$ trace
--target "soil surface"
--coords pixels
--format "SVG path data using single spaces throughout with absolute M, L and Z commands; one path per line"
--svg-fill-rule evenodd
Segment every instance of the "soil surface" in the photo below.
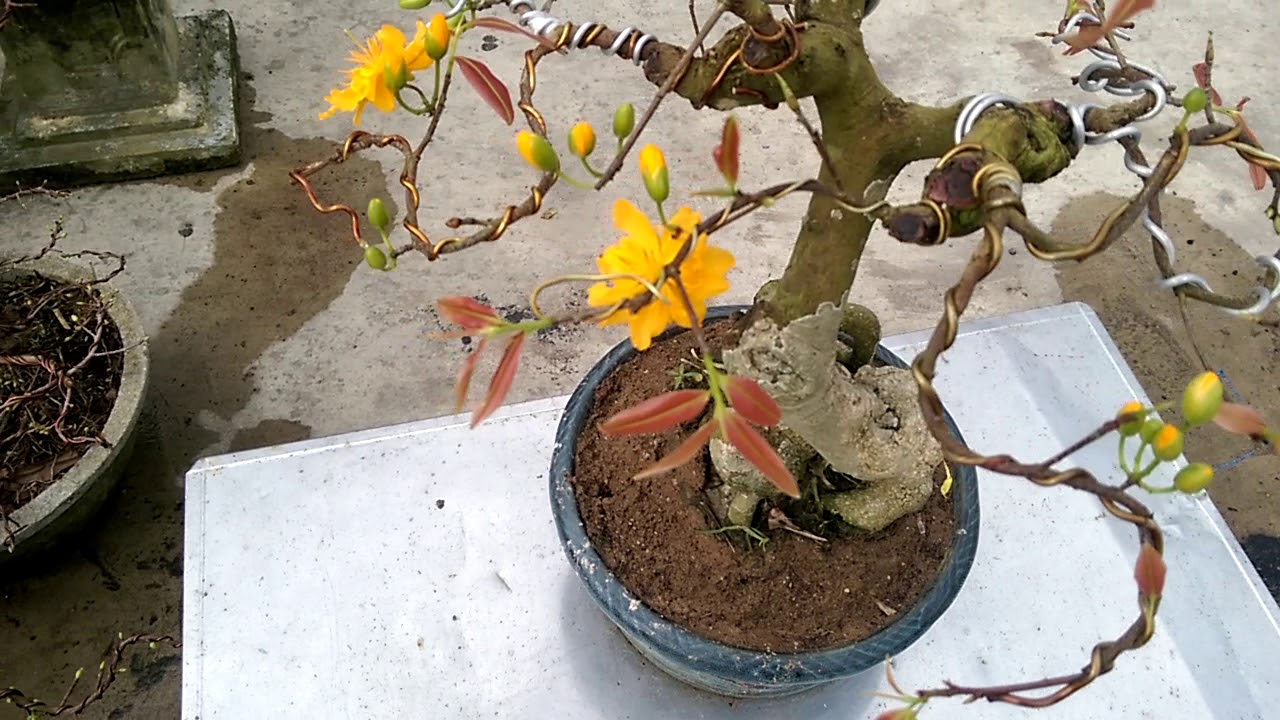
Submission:
M 741 531 L 711 534 L 717 523 L 707 509 L 704 491 L 715 478 L 707 453 L 672 472 L 639 482 L 631 477 L 676 447 L 698 423 L 661 434 L 608 438 L 596 431 L 598 423 L 615 413 L 673 388 L 673 371 L 692 354 L 693 338 L 686 333 L 656 343 L 620 368 L 597 389 L 595 405 L 579 442 L 574 483 L 587 532 L 605 563 L 635 595 L 660 614 L 707 637 L 736 647 L 777 652 L 823 649 L 864 639 L 890 623 L 894 614 L 907 610 L 935 579 L 949 550 L 954 523 L 950 504 L 937 492 L 919 515 L 904 518 L 877 535 L 834 538 L 824 544 L 778 529 L 762 549 L 746 549 Z M 732 323 L 715 324 L 710 333 L 713 345 L 731 336 Z
M 96 289 L 78 284 L 65 284 L 36 273 L 0 282 L 0 520 L 44 491 L 90 447 L 101 441 L 100 435 L 114 406 L 123 368 L 122 343 L 118 329 L 107 314 L 105 305 Z

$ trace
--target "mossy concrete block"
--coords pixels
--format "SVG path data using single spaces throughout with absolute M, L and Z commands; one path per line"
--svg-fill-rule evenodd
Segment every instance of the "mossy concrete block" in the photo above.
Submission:
M 67 114 L 54 118 L 25 119 L 0 136 L 0 186 L 44 184 L 56 188 L 218 168 L 237 164 L 241 158 L 240 135 L 237 121 L 238 95 L 238 60 L 233 22 L 225 10 L 214 11 L 177 18 L 178 89 L 171 101 L 146 107 L 100 112 L 90 108 L 82 114 Z M 17 80 L 6 76 L 6 85 Z

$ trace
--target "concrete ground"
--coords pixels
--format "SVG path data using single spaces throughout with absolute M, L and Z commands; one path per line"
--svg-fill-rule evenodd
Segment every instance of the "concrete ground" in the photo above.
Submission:
M 231 12 L 240 37 L 245 164 L 232 170 L 81 189 L 62 199 L 34 198 L 0 204 L 0 253 L 40 246 L 55 218 L 65 221 L 68 249 L 92 248 L 129 253 L 129 271 L 120 278 L 150 332 L 154 374 L 142 440 L 118 495 L 83 541 L 33 574 L 0 578 L 0 683 L 56 699 L 79 665 L 92 668 L 117 632 L 181 632 L 182 476 L 197 457 L 450 413 L 452 379 L 462 357 L 457 344 L 426 337 L 441 327 L 432 305 L 441 295 L 481 292 L 498 305 L 520 306 L 533 282 L 559 272 L 592 268 L 594 255 L 614 236 L 606 209 L 618 195 L 640 193 L 630 171 L 601 196 L 559 187 L 541 217 L 518 224 L 503 241 L 432 264 L 411 257 L 393 274 L 363 268 L 341 218 L 314 213 L 286 176 L 290 169 L 334 151 L 349 128 L 347 119 L 316 120 L 348 54 L 343 27 L 365 37 L 386 18 L 408 27 L 411 17 L 383 0 L 298 4 L 176 1 L 179 14 L 220 6 Z M 908 98 L 935 103 L 990 89 L 1030 98 L 1084 99 L 1068 82 L 1086 61 L 1063 57 L 1032 34 L 1052 27 L 1059 4 L 977 1 L 958 5 L 919 0 L 887 0 L 867 24 L 867 39 L 886 82 Z M 1014 247 L 974 301 L 974 317 L 1080 299 L 1095 306 L 1153 398 L 1172 397 L 1195 369 L 1175 303 L 1151 289 L 1155 272 L 1145 238 L 1133 235 L 1105 256 L 1060 272 Z M 1216 32 L 1218 86 L 1230 100 L 1248 93 L 1250 124 L 1264 143 L 1280 148 L 1280 91 L 1275 84 L 1274 18 L 1269 4 L 1250 0 L 1211 4 L 1168 4 L 1143 17 L 1131 55 L 1186 87 L 1208 30 Z M 1166 208 L 1183 264 L 1226 289 L 1246 287 L 1258 274 L 1250 256 L 1274 252 L 1278 242 L 1261 213 L 1269 195 L 1251 191 L 1244 164 L 1226 152 L 1194 152 Z M 439 233 L 449 215 L 491 215 L 533 179 L 515 154 L 510 131 L 464 89 L 457 91 L 423 175 L 428 232 Z M 855 299 L 878 311 L 889 334 L 931 326 L 941 309 L 940 293 L 960 271 L 973 242 L 964 238 L 940 248 L 902 247 L 878 233 L 863 264 Z M 604 129 L 617 102 L 644 104 L 652 90 L 632 67 L 593 52 L 545 62 L 537 100 L 557 129 L 584 118 Z M 1066 236 L 1084 240 L 1119 196 L 1135 189 L 1115 147 L 1090 148 L 1068 173 L 1027 193 L 1032 219 Z M 1277 331 L 1197 308 L 1191 322 L 1211 365 L 1225 368 L 1238 391 L 1254 404 L 1280 409 Z M 1242 462 L 1215 485 L 1214 496 L 1233 528 L 1260 561 L 1276 562 L 1278 464 L 1273 457 Z M 782 269 L 804 201 L 793 198 L 736 226 L 724 239 L 739 257 L 728 302 L 746 302 L 759 283 Z M 812 175 L 815 167 L 805 136 L 786 112 L 742 111 L 746 185 Z M 590 329 L 562 333 L 531 349 L 511 401 L 567 393 L 584 370 L 621 334 Z M 649 132 L 668 152 L 677 193 L 715 183 L 708 156 L 722 118 L 667 101 Z M 179 715 L 180 659 L 164 652 L 143 657 L 87 718 L 173 718 Z M 562 17 L 640 25 L 671 41 L 690 37 L 685 1 L 563 0 L 555 5 Z M 318 184 L 324 196 L 361 205 L 374 193 L 395 197 L 395 152 L 357 158 Z M 509 36 L 486 53 L 478 33 L 468 39 L 503 78 L 516 79 L 520 54 Z M 1201 441 L 1188 447 L 1217 461 L 1233 458 L 1241 446 Z M 414 124 L 370 112 L 370 130 L 413 132 Z M 891 197 L 915 194 L 923 168 L 915 168 Z M 1171 115 L 1150 126 L 1154 136 L 1177 120 Z

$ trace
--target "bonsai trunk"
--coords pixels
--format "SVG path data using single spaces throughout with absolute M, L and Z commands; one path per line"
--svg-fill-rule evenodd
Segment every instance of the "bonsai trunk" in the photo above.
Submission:
M 755 378 L 783 407 L 785 431 L 772 438 L 803 484 L 816 453 L 824 466 L 864 482 L 865 488 L 823 497 L 828 507 L 858 528 L 873 532 L 922 507 L 931 492 L 933 472 L 943 457 L 923 420 L 910 374 L 901 371 L 863 367 L 852 374 L 836 361 L 840 329 L 849 294 L 873 222 L 830 197 L 814 194 L 809 204 L 784 275 L 762 288 L 737 348 L 724 352 L 727 370 Z M 796 5 L 797 20 L 807 24 L 795 38 L 800 50 L 793 63 L 784 61 L 792 51 L 788 41 L 767 43 L 759 38 L 778 36 L 777 25 L 760 0 L 739 0 L 729 8 L 757 31 L 753 38 L 745 26 L 730 33 L 692 66 L 676 90 L 695 104 L 726 109 L 746 103 L 779 104 L 787 99 L 775 77 L 735 65 L 722 74 L 723 63 L 737 48 L 759 68 L 783 65 L 779 73 L 797 97 L 812 97 L 817 107 L 826 157 L 819 180 L 855 199 L 873 182 L 890 183 L 909 162 L 943 155 L 955 143 L 952 135 L 962 104 L 941 108 L 919 106 L 898 98 L 881 83 L 865 50 L 860 29 L 863 0 L 816 0 Z M 727 487 L 725 502 L 731 524 L 748 523 L 760 500 L 778 496 L 729 446 L 712 443 L 713 458 Z M 999 113 L 1001 132 L 986 132 L 1001 156 L 1016 159 L 1030 131 L 1026 114 Z M 665 46 L 651 56 L 645 69 L 651 81 L 665 80 L 682 50 Z M 878 343 L 878 322 L 843 326 L 855 334 L 855 347 Z

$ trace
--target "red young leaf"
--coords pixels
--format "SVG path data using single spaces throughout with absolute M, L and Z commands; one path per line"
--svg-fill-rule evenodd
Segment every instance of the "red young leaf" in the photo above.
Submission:
M 488 338 L 483 338 L 463 364 L 455 385 L 455 397 L 456 401 L 455 412 L 461 412 L 466 400 L 473 375 L 479 359 L 488 342 Z
M 767 427 L 771 427 L 781 422 L 782 412 L 772 397 L 754 380 L 741 376 L 731 376 L 725 378 L 724 389 L 731 406 L 752 424 Z
M 502 319 L 495 310 L 470 297 L 462 296 L 441 298 L 437 303 L 441 315 L 451 322 L 469 330 L 477 330 L 496 325 L 501 323 Z
M 506 85 L 482 62 L 465 56 L 458 56 L 456 60 L 463 75 L 477 92 L 499 116 L 508 125 L 512 124 L 515 116 L 513 103 Z
M 648 468 L 634 476 L 634 479 L 645 479 L 674 469 L 690 461 L 703 449 L 710 439 L 716 426 L 710 422 L 700 427 L 673 451 Z
M 1134 16 L 1143 11 L 1151 9 L 1155 4 L 1155 0 L 1118 0 L 1113 7 L 1108 9 L 1107 16 L 1101 25 L 1087 27 L 1080 30 L 1074 35 L 1066 39 L 1067 44 L 1077 51 L 1092 46 L 1106 35 L 1127 22 Z
M 500 406 L 511 388 L 518 368 L 520 354 L 527 335 L 519 332 L 508 344 L 491 381 L 483 405 L 473 413 L 471 424 L 472 429 L 480 424 Z
M 1262 166 L 1249 161 L 1249 167 L 1252 183 L 1255 190 L 1261 190 L 1266 187 L 1268 176 L 1266 169 Z M 1238 119 L 1242 127 L 1242 137 L 1247 140 L 1260 145 L 1255 134 L 1251 130 L 1248 126 L 1242 114 Z M 1250 99 L 1246 97 L 1238 103 L 1237 110 L 1242 109 L 1243 105 Z
M 914 709 L 910 708 L 899 708 L 886 711 L 877 716 L 874 720 L 917 720 L 918 715 Z
M 681 390 L 666 393 L 619 412 L 605 421 L 600 426 L 601 432 L 606 435 L 623 435 L 658 432 L 696 419 L 702 412 L 710 398 L 710 393 L 705 390 Z
M 548 39 L 533 33 L 509 21 L 494 16 L 482 16 L 468 23 L 473 26 L 523 35 L 553 50 L 557 49 L 555 43 Z M 560 48 L 561 53 L 568 51 Z
M 799 497 L 799 490 L 797 482 L 781 458 L 768 442 L 736 411 L 731 410 L 725 414 L 720 423 L 725 439 L 731 444 L 751 463 L 783 492 L 792 497 Z
M 1156 597 L 1162 594 L 1166 576 L 1167 567 L 1159 552 L 1151 545 L 1147 543 L 1143 543 L 1135 568 L 1135 579 L 1142 594 L 1147 597 Z
M 1219 93 L 1213 88 L 1206 85 L 1208 78 L 1208 67 L 1207 63 L 1202 62 L 1194 65 L 1192 69 L 1198 87 L 1208 90 L 1214 106 L 1223 106 L 1223 100 Z
M 713 158 L 718 168 L 722 174 L 731 185 L 736 185 L 739 174 L 739 159 L 740 135 L 737 121 L 733 116 L 729 116 L 724 124 L 721 143 L 713 151 Z
M 1251 436 L 1262 436 L 1266 431 L 1266 425 L 1264 419 L 1256 410 L 1243 405 L 1232 403 L 1223 403 L 1214 418 L 1214 422 L 1227 431 L 1232 433 Z

